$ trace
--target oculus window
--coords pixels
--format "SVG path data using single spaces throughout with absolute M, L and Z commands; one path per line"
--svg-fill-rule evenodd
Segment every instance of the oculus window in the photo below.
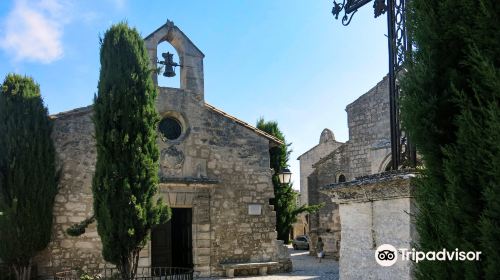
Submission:
M 175 118 L 171 117 L 167 117 L 163 119 L 162 119 L 159 124 L 159 130 L 164 138 L 168 139 L 169 140 L 175 140 L 179 138 L 181 136 L 182 132 L 182 127 L 180 121 Z

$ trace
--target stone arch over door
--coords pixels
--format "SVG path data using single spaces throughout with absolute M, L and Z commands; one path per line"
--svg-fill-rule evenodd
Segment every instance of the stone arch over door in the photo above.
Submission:
M 378 170 L 378 174 L 379 173 L 383 172 L 387 170 L 387 168 L 391 162 L 391 157 L 392 159 L 391 153 L 390 153 L 386 155 L 379 166 Z
M 180 88 L 184 90 L 194 91 L 203 101 L 204 89 L 203 64 L 204 55 L 180 29 L 171 21 L 167 20 L 167 23 L 162 26 L 145 38 L 145 42 L 150 58 L 152 68 L 156 69 L 158 60 L 157 53 L 157 48 L 160 43 L 167 41 L 175 48 L 179 57 L 180 71 Z M 157 86 L 157 77 L 156 73 L 153 73 L 153 80 Z

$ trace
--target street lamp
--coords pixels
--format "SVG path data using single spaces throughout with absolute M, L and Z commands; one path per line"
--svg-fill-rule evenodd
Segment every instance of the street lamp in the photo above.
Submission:
M 278 174 L 278 178 L 281 184 L 289 184 L 291 180 L 291 176 L 292 174 L 288 168 L 283 168 Z

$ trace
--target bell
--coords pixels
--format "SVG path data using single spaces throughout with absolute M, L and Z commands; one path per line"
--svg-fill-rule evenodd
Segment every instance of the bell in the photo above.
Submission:
M 176 74 L 172 65 L 165 65 L 165 70 L 163 74 L 163 76 L 168 77 L 174 77 Z
M 163 76 L 168 77 L 174 77 L 176 74 L 174 68 L 175 67 L 180 65 L 174 62 L 173 61 L 173 54 L 172 54 L 168 52 L 166 53 L 162 53 L 162 57 L 164 58 L 164 61 L 160 61 L 159 63 L 164 65 L 165 66 L 165 70 L 163 74 Z

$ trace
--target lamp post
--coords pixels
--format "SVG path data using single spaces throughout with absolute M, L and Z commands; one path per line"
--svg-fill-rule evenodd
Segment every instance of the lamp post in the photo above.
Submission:
M 411 53 L 411 41 L 407 34 L 405 25 L 406 21 L 406 2 L 411 0 L 374 0 L 374 16 L 377 17 L 387 12 L 389 67 L 389 90 L 391 141 L 392 169 L 397 170 L 401 165 L 403 157 L 401 146 L 404 141 L 405 145 L 405 153 L 410 167 L 416 167 L 416 153 L 415 149 L 408 139 L 408 135 L 402 138 L 399 117 L 399 86 L 396 82 L 398 73 L 403 69 L 403 63 Z M 373 0 L 342 0 L 342 3 L 338 3 L 334 0 L 333 5 L 332 12 L 336 20 L 343 9 L 342 25 L 347 26 L 351 22 L 352 18 L 359 8 L 360 8 Z
M 281 184 L 289 184 L 291 180 L 291 176 L 292 174 L 288 168 L 283 168 L 278 174 L 278 178 Z

